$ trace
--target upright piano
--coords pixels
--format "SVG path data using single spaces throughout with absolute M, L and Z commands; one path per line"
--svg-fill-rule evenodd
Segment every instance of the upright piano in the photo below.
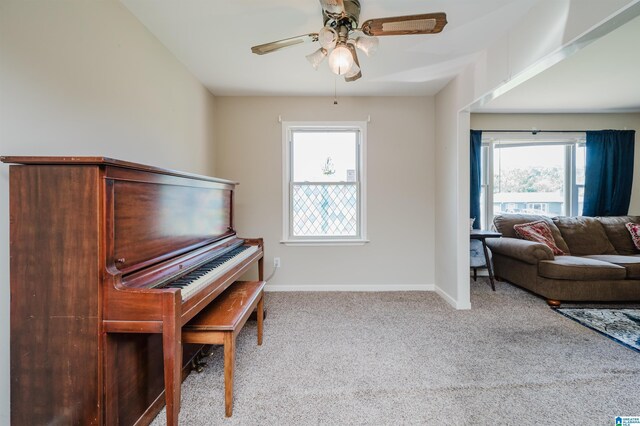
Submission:
M 188 362 L 200 348 L 181 346 L 181 327 L 249 270 L 263 280 L 263 240 L 237 238 L 233 223 L 234 182 L 101 157 L 0 157 L 10 168 L 11 420 L 13 425 L 66 424 L 149 424 L 166 403 L 168 424 L 177 424 L 182 376 L 188 373 Z

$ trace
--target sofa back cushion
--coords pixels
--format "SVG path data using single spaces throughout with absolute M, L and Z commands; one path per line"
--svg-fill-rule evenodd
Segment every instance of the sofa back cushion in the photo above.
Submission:
M 610 254 L 617 254 L 616 250 L 609 240 L 602 224 L 596 218 L 579 216 L 581 217 L 556 217 L 552 219 L 560 231 L 572 255 L 576 256 Z
M 493 221 L 496 228 L 504 237 L 519 238 L 514 229 L 514 225 L 528 223 L 542 220 L 546 222 L 550 229 L 556 246 L 564 253 L 569 254 L 569 248 L 563 238 L 558 228 L 550 218 L 538 215 L 516 214 L 503 214 L 494 217 Z
M 617 253 L 621 255 L 632 255 L 640 253 L 640 250 L 637 249 L 634 244 L 630 233 L 625 225 L 630 222 L 633 223 L 640 223 L 640 216 L 616 216 L 614 217 L 597 217 L 598 221 L 602 224 L 609 240 L 614 247 Z

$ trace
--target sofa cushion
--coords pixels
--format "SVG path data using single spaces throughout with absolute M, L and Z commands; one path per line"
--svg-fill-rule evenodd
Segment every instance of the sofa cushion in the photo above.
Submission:
M 533 222 L 514 225 L 514 229 L 517 235 L 525 240 L 537 242 L 544 244 L 550 248 L 554 255 L 561 255 L 565 254 L 562 250 L 557 247 L 550 229 L 547 223 L 543 220 Z
M 539 220 L 543 220 L 548 224 L 553 236 L 556 246 L 565 253 L 569 253 L 569 248 L 563 238 L 559 230 L 550 218 L 538 215 L 512 214 L 504 214 L 495 216 L 493 222 L 498 232 L 502 233 L 504 237 L 519 238 L 514 229 L 514 225 L 538 221 Z
M 632 239 L 633 243 L 636 248 L 636 249 L 640 249 L 640 224 L 636 223 L 632 223 L 630 222 L 625 225 L 629 232 Z
M 624 267 L 594 259 L 585 257 L 567 256 L 560 256 L 552 260 L 544 260 L 539 262 L 538 267 L 539 275 L 546 278 L 555 279 L 580 280 L 586 281 L 605 280 L 621 280 L 626 278 L 626 270 Z
M 630 222 L 635 223 L 640 223 L 640 216 L 616 216 L 612 217 L 597 217 L 597 219 L 603 226 L 609 240 L 614 247 L 617 253 L 621 255 L 630 255 L 640 253 L 640 251 L 635 246 L 628 230 L 625 225 Z
M 553 221 L 557 226 L 572 255 L 576 256 L 608 254 L 617 254 L 616 250 L 609 240 L 603 226 L 597 219 L 590 217 L 554 217 Z
M 626 270 L 626 279 L 640 279 L 640 256 L 633 256 L 611 255 L 591 255 L 584 258 L 588 258 L 601 261 L 610 263 L 624 267 Z

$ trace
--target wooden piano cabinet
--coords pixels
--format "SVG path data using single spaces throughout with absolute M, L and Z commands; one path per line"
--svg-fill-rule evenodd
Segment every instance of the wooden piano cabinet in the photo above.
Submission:
M 99 282 L 101 267 L 100 261 L 99 224 L 100 197 L 97 188 L 101 173 L 94 167 L 71 167 L 58 166 L 20 167 L 12 166 L 10 174 L 10 228 L 11 334 L 10 341 L 11 421 L 12 425 L 79 424 L 93 425 L 102 423 L 101 389 L 103 378 L 100 355 Z
M 11 400 L 11 422 L 15 425 L 114 425 L 149 424 L 167 402 L 168 424 L 177 424 L 180 400 L 180 383 L 199 347 L 181 344 L 181 327 L 256 262 L 262 279 L 262 240 L 250 240 L 248 244 L 259 245 L 260 250 L 184 301 L 176 288 L 151 289 L 147 287 L 173 278 L 184 267 L 186 271 L 197 262 L 213 258 L 236 238 L 232 220 L 233 182 L 100 157 L 0 157 L 2 162 L 15 164 L 10 167 Z

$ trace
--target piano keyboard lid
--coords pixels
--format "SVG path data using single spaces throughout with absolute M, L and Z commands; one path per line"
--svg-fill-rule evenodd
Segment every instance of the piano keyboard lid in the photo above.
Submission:
M 244 240 L 238 238 L 234 235 L 185 253 L 149 266 L 145 268 L 122 276 L 122 284 L 128 287 L 139 288 L 152 288 L 160 286 L 187 274 L 205 264 L 231 251 L 235 248 L 244 244 Z

